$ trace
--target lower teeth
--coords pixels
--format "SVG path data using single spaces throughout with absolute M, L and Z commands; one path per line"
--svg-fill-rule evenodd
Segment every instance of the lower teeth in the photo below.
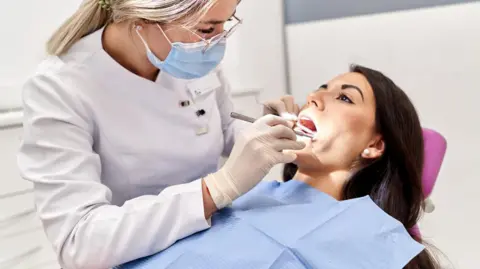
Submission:
M 315 132 L 299 123 L 297 123 L 297 127 L 302 131 L 306 133 L 313 134 L 315 134 Z

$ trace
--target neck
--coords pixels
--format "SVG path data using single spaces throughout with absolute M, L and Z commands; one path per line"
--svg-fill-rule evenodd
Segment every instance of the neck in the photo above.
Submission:
M 146 55 L 146 51 L 143 44 L 138 40 L 131 24 L 125 23 L 114 23 L 107 26 L 104 31 L 102 39 L 103 47 L 106 52 L 118 63 L 126 69 L 135 74 L 151 81 L 155 81 L 158 74 L 159 70 L 150 63 Z
M 343 187 L 351 175 L 351 172 L 346 170 L 340 170 L 328 172 L 303 170 L 299 168 L 298 172 L 295 176 L 295 180 L 301 181 L 329 195 L 338 200 L 343 200 L 342 193 Z

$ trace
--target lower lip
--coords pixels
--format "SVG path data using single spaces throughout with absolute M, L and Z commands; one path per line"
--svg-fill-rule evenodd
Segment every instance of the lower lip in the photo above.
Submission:
M 307 133 L 311 135 L 315 135 L 316 132 L 302 125 L 299 124 L 297 125 L 299 129 L 303 131 L 305 133 Z

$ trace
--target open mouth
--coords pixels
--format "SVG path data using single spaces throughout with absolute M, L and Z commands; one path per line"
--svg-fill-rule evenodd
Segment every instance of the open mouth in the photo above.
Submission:
M 316 133 L 316 127 L 315 123 L 309 118 L 304 116 L 303 117 L 299 117 L 295 125 L 294 130 L 296 134 L 301 136 L 310 138 L 313 141 L 315 139 Z
M 307 117 L 300 117 L 296 125 L 304 131 L 310 133 L 314 133 L 317 131 L 315 123 L 309 118 Z

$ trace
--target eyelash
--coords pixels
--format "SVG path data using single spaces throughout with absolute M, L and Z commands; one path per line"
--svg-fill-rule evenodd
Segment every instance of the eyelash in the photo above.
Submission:
M 354 103 L 349 97 L 344 94 L 340 94 L 338 98 L 337 99 L 342 101 L 345 102 L 352 104 L 354 104 Z
M 213 27 L 206 29 L 197 29 L 197 31 L 203 34 L 210 34 L 214 32 L 215 28 Z M 231 18 L 226 21 L 232 21 L 233 19 Z
M 212 31 L 216 30 L 212 27 L 213 28 L 205 29 L 198 29 L 197 31 L 203 34 L 210 34 L 214 32 Z

